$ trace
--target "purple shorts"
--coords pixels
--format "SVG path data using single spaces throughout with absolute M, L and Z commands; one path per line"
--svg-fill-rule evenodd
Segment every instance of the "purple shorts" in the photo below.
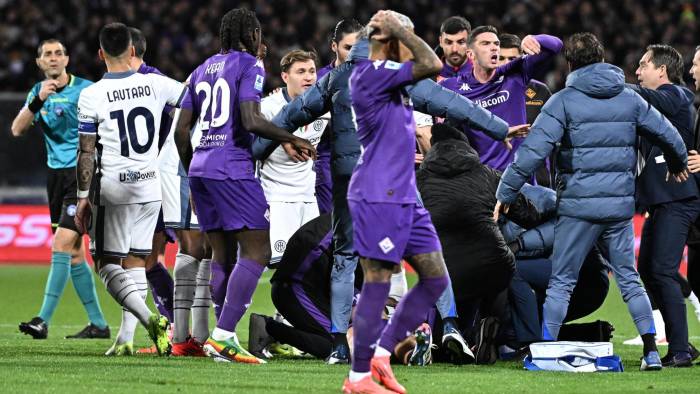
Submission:
M 352 218 L 354 235 L 354 246 L 361 257 L 398 263 L 405 257 L 434 252 L 441 251 L 441 246 L 434 226 L 427 210 L 416 204 L 372 203 L 366 201 L 348 200 L 350 212 Z
M 244 229 L 269 230 L 269 208 L 262 187 L 257 179 L 219 180 L 197 177 L 190 177 L 190 188 L 195 207 L 196 213 L 201 231 L 231 231 Z

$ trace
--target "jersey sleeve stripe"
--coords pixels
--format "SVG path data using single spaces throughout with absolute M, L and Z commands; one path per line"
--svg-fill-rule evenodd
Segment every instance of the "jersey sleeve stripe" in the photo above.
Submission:
M 181 107 L 182 101 L 184 100 L 185 96 L 188 91 L 188 87 L 186 86 L 185 86 L 182 91 L 175 105 L 175 107 Z
M 89 122 L 79 122 L 78 129 L 79 133 L 96 133 L 97 131 L 97 124 Z

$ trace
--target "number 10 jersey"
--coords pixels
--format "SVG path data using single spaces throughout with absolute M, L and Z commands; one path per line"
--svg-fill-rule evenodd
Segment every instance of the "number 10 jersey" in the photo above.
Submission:
M 170 78 L 156 74 L 141 74 L 129 71 L 118 73 L 106 73 L 101 80 L 85 89 L 81 93 L 78 106 L 79 133 L 96 134 L 97 167 L 100 183 L 99 196 L 101 205 L 114 205 L 140 203 L 162 200 L 158 166 L 158 128 L 161 122 L 161 116 L 166 103 L 178 107 L 186 93 L 186 86 Z
M 182 103 L 182 108 L 192 110 L 194 116 L 199 118 L 198 127 L 202 134 L 198 145 L 194 152 L 188 176 L 219 180 L 255 179 L 254 164 L 251 154 L 251 146 L 253 138 L 250 132 L 243 127 L 241 120 L 240 103 L 248 101 L 260 102 L 264 83 L 264 70 L 254 56 L 244 52 L 232 51 L 212 56 L 194 70 L 189 78 L 188 91 Z

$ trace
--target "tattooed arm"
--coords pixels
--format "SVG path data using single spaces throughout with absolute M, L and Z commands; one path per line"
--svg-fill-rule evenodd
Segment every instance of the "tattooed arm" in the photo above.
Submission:
M 91 208 L 88 196 L 95 167 L 95 156 L 96 134 L 92 133 L 79 133 L 79 147 L 77 165 L 78 201 L 75 219 L 76 226 L 80 233 L 86 233 L 88 229 L 88 223 L 90 222 Z

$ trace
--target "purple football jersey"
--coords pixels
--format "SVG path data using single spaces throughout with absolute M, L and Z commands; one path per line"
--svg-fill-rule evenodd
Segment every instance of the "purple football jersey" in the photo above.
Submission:
M 348 199 L 371 202 L 406 203 L 415 203 L 417 195 L 414 170 L 415 124 L 413 118 L 413 108 L 409 97 L 402 87 L 413 82 L 412 70 L 413 62 L 399 63 L 388 61 L 361 60 L 355 64 L 350 80 L 350 86 L 353 110 L 356 117 L 357 132 L 363 151 L 354 170 L 349 186 Z
M 333 70 L 335 62 L 333 62 L 317 70 L 317 80 L 319 80 L 324 76 L 330 72 L 332 70 Z
M 436 79 L 439 81 L 450 78 L 457 77 L 461 75 L 471 73 L 472 71 L 472 63 L 470 59 L 466 59 L 464 63 L 459 67 L 455 67 L 448 64 L 447 62 L 443 61 L 443 67 Z
M 254 56 L 244 52 L 232 51 L 227 53 L 213 55 L 191 73 L 188 92 L 182 103 L 182 108 L 191 109 L 199 119 L 199 127 L 202 131 L 202 137 L 194 152 L 188 175 L 218 180 L 229 179 L 254 179 L 254 164 L 251 154 L 252 134 L 241 126 L 240 103 L 248 101 L 260 102 L 264 83 L 264 71 Z
M 538 55 L 524 56 L 497 68 L 492 79 L 485 83 L 480 83 L 475 77 L 472 69 L 468 73 L 440 81 L 441 85 L 462 95 L 480 105 L 507 122 L 510 126 L 514 126 L 527 123 L 525 91 L 531 78 L 535 77 L 537 72 L 542 72 L 543 65 L 561 50 L 562 42 L 556 37 L 539 34 L 536 38 L 543 49 Z M 516 151 L 523 139 L 513 139 L 511 143 L 513 147 L 512 151 L 507 150 L 502 142 L 493 140 L 481 131 L 472 129 L 465 124 L 464 129 L 471 144 L 480 155 L 481 162 L 495 169 L 503 171 L 513 160 Z

